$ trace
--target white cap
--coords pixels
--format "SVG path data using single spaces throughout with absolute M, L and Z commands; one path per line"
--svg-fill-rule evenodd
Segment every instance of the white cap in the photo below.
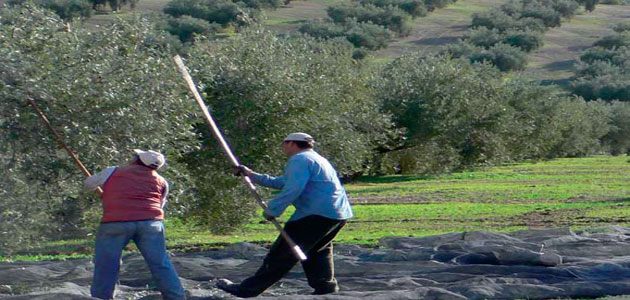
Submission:
M 138 149 L 134 149 L 133 152 L 138 156 L 142 163 L 149 167 L 156 169 L 160 168 L 164 165 L 165 161 L 165 157 L 161 153 L 154 151 L 151 150 L 145 151 Z
M 313 138 L 313 137 L 308 134 L 299 132 L 295 133 L 291 133 L 284 139 L 285 143 L 287 141 L 298 141 L 311 142 L 315 142 Z

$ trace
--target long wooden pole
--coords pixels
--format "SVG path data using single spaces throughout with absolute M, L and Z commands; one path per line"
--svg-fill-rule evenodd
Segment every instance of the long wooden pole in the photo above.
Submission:
M 174 60 L 188 87 L 202 111 L 205 119 L 214 135 L 221 145 L 224 151 L 229 158 L 232 165 L 236 167 L 240 166 L 240 164 L 227 143 L 211 115 L 196 87 L 192 78 L 186 68 L 180 56 L 176 55 Z M 307 259 L 307 257 L 301 249 L 290 237 L 275 218 L 272 218 L 271 221 L 291 248 L 298 259 L 303 261 Z M 256 188 L 248 176 L 242 176 L 243 179 L 256 199 L 258 203 L 263 209 L 267 209 L 267 206 L 259 194 Z
M 71 150 L 66 144 L 38 106 L 30 96 L 27 96 L 27 100 L 42 120 L 47 126 L 51 131 L 61 145 L 68 153 L 81 170 L 86 177 L 90 177 L 91 174 L 79 159 Z M 97 191 L 101 194 L 103 193 L 102 189 L 98 186 Z

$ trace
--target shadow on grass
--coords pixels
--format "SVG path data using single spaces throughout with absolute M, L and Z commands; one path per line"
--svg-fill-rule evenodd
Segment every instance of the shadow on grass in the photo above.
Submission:
M 588 203 L 601 203 L 605 204 L 616 203 L 616 204 L 625 206 L 628 205 L 630 206 L 630 197 L 625 197 L 627 198 L 617 198 L 604 200 L 600 200 L 591 202 Z
M 564 90 L 568 90 L 570 86 L 571 79 L 569 78 L 564 78 L 560 79 L 542 80 L 540 82 L 540 85 L 544 86 L 548 86 L 555 85 L 560 87 L 564 89 Z
M 411 43 L 418 45 L 444 45 L 448 44 L 455 43 L 458 41 L 460 37 L 456 36 L 446 36 L 446 37 L 424 38 L 416 40 L 415 40 Z
M 355 182 L 366 183 L 387 183 L 406 182 L 411 181 L 422 180 L 435 179 L 435 176 L 429 175 L 401 175 L 397 176 L 363 176 L 356 179 L 349 183 Z M 388 187 L 384 189 L 389 189 Z
M 575 60 L 571 59 L 567 60 L 565 60 L 552 62 L 544 65 L 543 68 L 547 70 L 573 70 L 575 62 Z

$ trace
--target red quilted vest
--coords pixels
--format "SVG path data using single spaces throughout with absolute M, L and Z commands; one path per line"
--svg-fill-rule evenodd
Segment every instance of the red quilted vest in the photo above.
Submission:
M 155 170 L 141 165 L 129 165 L 117 168 L 105 183 L 103 189 L 103 193 L 101 197 L 103 203 L 104 213 L 101 222 L 137 221 L 144 220 L 162 220 L 165 214 L 161 208 L 162 204 L 162 196 L 165 190 L 166 182 Z

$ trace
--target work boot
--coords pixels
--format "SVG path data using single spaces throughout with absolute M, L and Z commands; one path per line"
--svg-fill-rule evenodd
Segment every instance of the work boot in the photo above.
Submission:
M 323 295 L 328 294 L 335 293 L 339 292 L 339 287 L 335 281 L 334 283 L 332 283 L 324 284 L 316 288 L 312 294 L 313 295 Z
M 239 288 L 240 284 L 234 283 L 227 279 L 222 278 L 217 280 L 216 284 L 217 288 L 221 289 L 222 290 L 235 296 L 239 296 Z

